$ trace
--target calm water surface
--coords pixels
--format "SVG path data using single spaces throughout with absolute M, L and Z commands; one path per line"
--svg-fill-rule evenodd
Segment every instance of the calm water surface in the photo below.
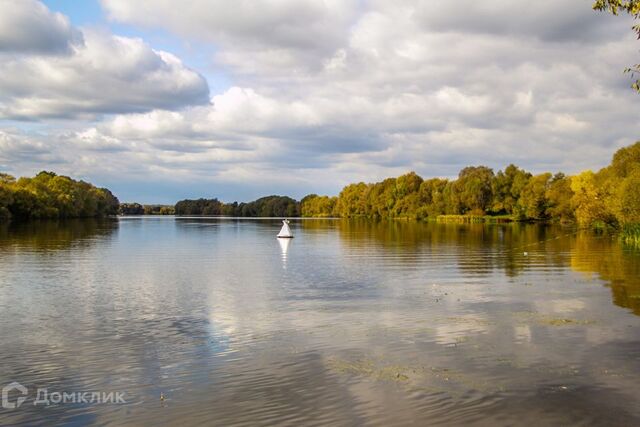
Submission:
M 18 409 L 0 409 L 1 425 L 332 425 L 640 425 L 640 252 L 624 247 L 611 238 L 559 228 L 524 225 L 450 225 L 403 222 L 355 222 L 336 220 L 292 220 L 293 241 L 278 241 L 279 220 L 254 220 L 141 217 L 102 222 L 88 221 L 30 223 L 0 228 L 0 387 L 16 381 L 28 388 L 27 400 Z M 122 392 L 126 403 L 68 403 L 34 405 L 37 388 L 59 393 Z

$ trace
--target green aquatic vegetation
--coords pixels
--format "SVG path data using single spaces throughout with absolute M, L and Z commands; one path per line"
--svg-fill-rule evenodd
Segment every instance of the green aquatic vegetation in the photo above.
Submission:
M 439 215 L 436 219 L 437 222 L 448 223 L 503 223 L 515 221 L 514 220 L 513 216 L 509 215 L 489 216 L 491 215 Z
M 640 223 L 633 224 L 628 224 L 624 225 L 621 231 L 620 236 L 621 241 L 625 244 L 638 248 L 640 248 Z

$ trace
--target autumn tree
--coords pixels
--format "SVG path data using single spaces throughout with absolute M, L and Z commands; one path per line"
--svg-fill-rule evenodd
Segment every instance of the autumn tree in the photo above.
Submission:
M 465 213 L 469 212 L 473 214 L 484 215 L 489 208 L 493 197 L 492 182 L 494 175 L 493 170 L 485 166 L 478 166 L 476 167 L 467 167 L 461 170 L 454 186 L 454 189 L 460 200 L 461 213 Z
M 22 177 L 17 180 L 6 174 L 0 174 L 0 217 L 6 219 L 10 217 L 20 220 L 34 218 L 67 218 L 116 215 L 119 203 L 117 199 L 108 189 L 98 188 L 89 183 L 72 179 L 66 176 L 60 176 L 52 172 L 42 171 L 32 178 Z
M 596 174 L 589 170 L 587 170 L 572 178 L 571 183 L 571 188 L 574 193 L 572 201 L 576 219 L 579 225 L 584 226 L 591 226 L 601 224 L 613 223 L 615 221 L 607 207 L 605 200 L 605 195 L 598 184 L 598 180 Z
M 13 202 L 13 191 L 10 186 L 15 182 L 15 178 L 8 174 L 0 173 L 0 221 L 6 220 L 11 217 L 11 213 L 9 209 Z
M 532 177 L 523 189 L 520 197 L 518 201 L 518 206 L 522 215 L 527 219 L 536 220 L 544 220 L 548 219 L 547 210 L 548 206 L 547 195 L 550 185 L 551 173 L 544 173 Z
M 368 189 L 367 185 L 363 182 L 355 184 L 351 184 L 344 187 L 339 196 L 336 206 L 336 211 L 340 216 L 345 217 L 366 216 L 366 193 Z
M 418 211 L 421 205 L 420 195 L 419 192 L 423 179 L 414 172 L 413 171 L 409 173 L 398 177 L 395 182 L 394 194 L 395 204 L 392 213 L 393 217 L 410 218 L 415 219 Z
M 420 186 L 419 193 L 420 206 L 416 215 L 419 218 L 436 217 L 445 213 L 446 211 L 446 204 L 444 192 L 449 180 L 437 178 L 433 178 L 428 180 L 423 181 Z
M 546 195 L 547 204 L 545 213 L 548 218 L 562 222 L 573 222 L 575 218 L 574 212 L 571 204 L 571 200 L 573 196 L 573 192 L 571 188 L 571 178 L 566 176 L 562 173 L 557 173 L 552 178 L 547 188 Z
M 337 197 L 320 196 L 313 194 L 304 197 L 301 201 L 301 215 L 304 217 L 329 217 L 334 215 L 335 206 L 337 199 Z
M 630 146 L 619 149 L 614 155 L 610 166 L 603 168 L 598 174 L 600 191 L 605 194 L 607 198 L 605 202 L 616 218 L 618 222 L 622 224 L 629 223 L 640 223 L 640 190 L 640 184 L 638 180 L 640 176 L 640 142 L 637 142 Z
M 640 223 L 640 168 L 636 168 L 623 179 L 617 190 L 616 195 L 619 202 L 616 206 L 616 215 L 621 223 L 625 224 L 632 223 Z

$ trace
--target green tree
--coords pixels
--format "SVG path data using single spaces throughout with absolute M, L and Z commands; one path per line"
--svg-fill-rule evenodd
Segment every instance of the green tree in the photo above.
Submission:
M 420 206 L 416 215 L 418 218 L 435 217 L 446 213 L 447 205 L 445 199 L 444 191 L 450 181 L 444 179 L 436 178 L 432 178 L 421 183 L 419 190 Z
M 14 191 L 11 185 L 15 182 L 15 178 L 8 174 L 0 173 L 0 221 L 7 220 L 11 217 L 11 213 L 9 209 L 12 204 L 14 199 L 13 196 Z
M 121 203 L 119 206 L 118 213 L 121 215 L 141 215 L 145 214 L 145 207 L 138 203 Z
M 548 219 L 548 203 L 547 194 L 550 187 L 551 173 L 544 173 L 532 177 L 523 189 L 518 204 L 521 213 L 526 219 L 539 220 L 544 220 Z
M 397 201 L 398 200 L 410 195 L 418 192 L 423 181 L 423 179 L 413 171 L 399 177 L 395 181 L 394 195 Z
M 532 175 L 512 164 L 511 164 L 503 171 L 498 172 L 492 182 L 493 198 L 491 212 L 498 214 L 513 214 L 516 212 L 517 204 L 522 191 L 530 179 Z
M 463 205 L 461 198 L 460 191 L 458 191 L 457 180 L 452 181 L 448 181 L 445 186 L 443 190 L 443 199 L 445 207 L 445 213 L 448 214 L 456 215 L 465 213 Z
M 476 167 L 467 167 L 461 170 L 453 189 L 459 197 L 461 213 L 469 213 L 479 215 L 484 215 L 490 206 L 493 196 L 492 182 L 494 178 L 493 170 L 485 166 L 478 166 Z
M 640 222 L 635 213 L 638 208 L 637 201 L 638 189 L 637 178 L 640 173 L 640 141 L 630 146 L 619 149 L 614 155 L 610 165 L 600 170 L 594 177 L 599 196 L 603 201 L 606 211 L 606 220 L 611 223 L 611 217 L 615 217 L 615 222 L 622 224 Z
M 387 218 L 392 216 L 392 212 L 396 201 L 395 191 L 396 183 L 396 178 L 388 178 L 380 182 L 368 185 L 366 191 L 363 215 L 367 217 L 380 218 Z
M 42 171 L 32 178 L 23 177 L 17 180 L 7 174 L 0 174 L 0 216 L 4 218 L 11 216 L 15 219 L 89 217 L 111 215 L 116 214 L 119 202 L 108 189 L 98 188 L 84 181 L 77 181 L 65 176 L 59 176 L 52 172 Z

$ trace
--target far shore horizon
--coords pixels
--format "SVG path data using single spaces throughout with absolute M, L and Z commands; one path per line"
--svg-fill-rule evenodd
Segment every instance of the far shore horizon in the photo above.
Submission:
M 486 166 L 469 166 L 462 169 L 455 180 L 436 178 L 424 179 L 414 172 L 372 183 L 359 182 L 346 185 L 337 196 L 309 194 L 298 201 L 288 196 L 270 195 L 248 202 L 223 202 L 216 198 L 183 199 L 174 204 L 141 204 L 136 202 L 122 203 L 107 188 L 98 188 L 89 183 L 50 172 L 41 172 L 33 178 L 15 178 L 6 174 L 0 174 L 0 219 L 60 218 L 102 216 L 117 214 L 128 215 L 153 214 L 157 215 L 294 218 L 299 217 L 317 217 L 432 220 L 448 222 L 507 222 L 512 221 L 575 224 L 581 227 L 602 229 L 606 228 L 619 229 L 640 223 L 640 200 L 637 196 L 637 190 L 640 186 L 640 141 L 616 151 L 609 165 L 594 173 L 588 170 L 573 176 L 550 172 L 534 175 L 512 164 L 496 173 Z

